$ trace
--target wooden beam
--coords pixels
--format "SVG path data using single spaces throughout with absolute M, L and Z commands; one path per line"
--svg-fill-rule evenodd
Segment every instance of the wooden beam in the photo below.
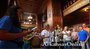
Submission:
M 63 11 L 63 16 L 65 16 L 71 13 L 84 6 L 88 4 L 89 4 L 89 0 L 79 0 L 77 1 L 73 4 L 64 10 Z

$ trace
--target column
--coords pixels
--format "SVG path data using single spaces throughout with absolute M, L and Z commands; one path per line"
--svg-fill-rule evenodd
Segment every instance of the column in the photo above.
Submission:
M 60 0 L 48 0 L 47 5 L 47 23 L 51 26 L 56 26 L 57 24 L 61 26 L 62 28 L 63 24 L 62 13 L 61 7 L 61 3 Z

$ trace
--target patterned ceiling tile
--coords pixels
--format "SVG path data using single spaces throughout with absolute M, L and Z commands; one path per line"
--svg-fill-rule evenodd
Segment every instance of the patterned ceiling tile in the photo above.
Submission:
M 41 7 L 44 0 L 20 0 L 17 2 L 21 5 L 20 6 L 23 10 L 23 11 L 27 12 L 38 13 L 38 9 L 39 11 Z

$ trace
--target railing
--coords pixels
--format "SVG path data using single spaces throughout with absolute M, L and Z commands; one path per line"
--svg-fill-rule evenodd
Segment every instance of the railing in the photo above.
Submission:
M 70 6 L 77 1 L 79 0 L 71 0 L 67 2 L 63 8 L 64 9 L 65 9 Z
M 65 16 L 81 8 L 82 7 L 83 7 L 88 4 L 89 4 L 89 0 L 77 0 L 76 2 L 69 6 L 66 6 L 68 7 L 64 9 L 63 12 L 63 16 Z

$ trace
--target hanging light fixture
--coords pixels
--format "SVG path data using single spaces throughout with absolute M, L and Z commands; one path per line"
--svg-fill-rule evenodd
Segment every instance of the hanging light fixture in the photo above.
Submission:
M 29 15 L 28 19 L 32 19 L 31 15 L 30 17 Z
M 28 19 L 33 19 L 33 16 L 32 18 L 31 13 L 29 17 L 28 15 Z
M 29 21 L 31 21 L 30 19 Z

